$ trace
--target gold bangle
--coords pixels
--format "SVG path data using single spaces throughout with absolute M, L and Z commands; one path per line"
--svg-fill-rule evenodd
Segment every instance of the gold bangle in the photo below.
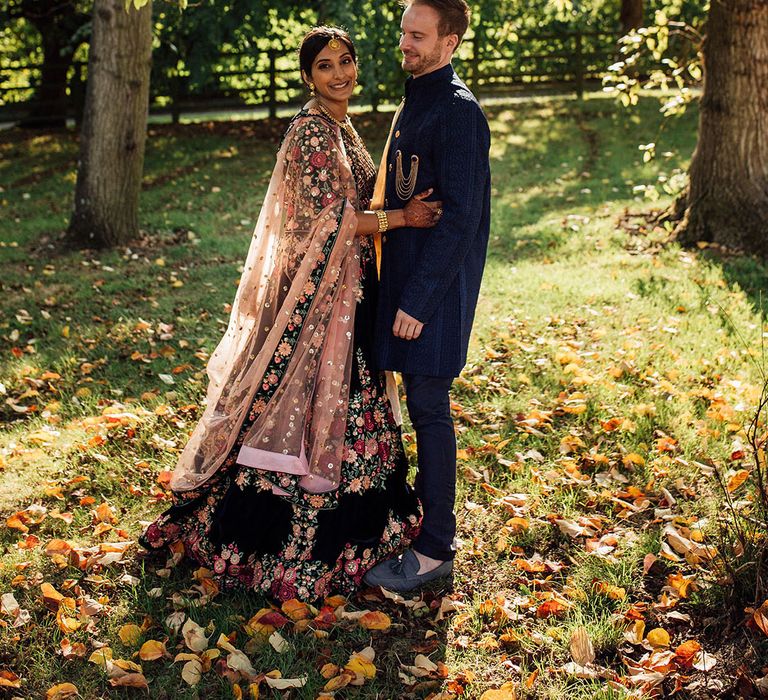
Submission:
M 377 233 L 382 233 L 388 230 L 389 226 L 389 221 L 386 212 L 382 210 L 374 210 L 378 221 L 378 228 Z

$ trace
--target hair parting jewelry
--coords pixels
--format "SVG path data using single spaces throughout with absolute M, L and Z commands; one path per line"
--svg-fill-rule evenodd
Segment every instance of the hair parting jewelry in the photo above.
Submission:
M 336 38 L 331 38 L 328 43 L 327 45 L 330 49 L 334 51 L 338 51 L 341 47 L 341 42 Z

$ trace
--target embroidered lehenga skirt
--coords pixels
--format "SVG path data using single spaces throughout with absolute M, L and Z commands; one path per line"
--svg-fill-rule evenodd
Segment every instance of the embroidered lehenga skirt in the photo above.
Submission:
M 398 426 L 387 396 L 384 374 L 374 370 L 372 350 L 377 286 L 374 249 L 369 238 L 361 243 L 361 297 L 356 308 L 352 371 L 345 440 L 345 456 L 338 490 L 313 494 L 300 489 L 297 476 L 259 470 L 238 464 L 236 460 L 245 435 L 279 384 L 280 377 L 269 369 L 263 383 L 269 390 L 259 388 L 233 447 L 218 472 L 192 491 L 173 492 L 173 505 L 148 527 L 140 539 L 142 546 L 157 551 L 181 540 L 189 557 L 213 571 L 223 589 L 247 589 L 263 592 L 277 600 L 299 599 L 311 601 L 336 593 L 349 595 L 359 588 L 364 573 L 378 562 L 401 551 L 417 535 L 420 518 L 419 502 L 406 480 L 408 467 Z

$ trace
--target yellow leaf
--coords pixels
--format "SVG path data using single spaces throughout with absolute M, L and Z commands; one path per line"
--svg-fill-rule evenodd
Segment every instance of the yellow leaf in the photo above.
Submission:
M 659 648 L 660 647 L 668 647 L 670 643 L 670 637 L 667 631 L 662 628 L 655 628 L 649 632 L 646 639 L 651 646 Z
M 355 675 L 359 674 L 365 678 L 371 679 L 375 677 L 376 672 L 376 668 L 373 663 L 374 653 L 372 647 L 368 647 L 360 652 L 352 654 L 344 668 Z
M 596 582 L 594 585 L 596 591 L 614 600 L 624 600 L 626 597 L 626 591 L 625 589 L 606 582 Z
M 103 647 L 98 649 L 91 654 L 88 661 L 97 665 L 105 670 L 108 662 L 112 660 L 113 656 L 113 653 L 110 647 Z
M 368 612 L 359 619 L 359 624 L 364 628 L 370 630 L 387 630 L 391 625 L 391 619 L 385 613 L 378 611 L 371 611 L 373 612 Z
M 323 692 L 334 692 L 347 686 L 356 677 L 344 671 L 342 674 L 332 678 L 327 682 L 323 688 Z
M 76 613 L 76 603 L 74 599 L 70 598 L 62 598 L 56 617 L 57 624 L 60 630 L 66 635 L 80 628 L 82 623 L 75 617 Z
M 125 624 L 119 630 L 118 635 L 121 641 L 128 646 L 137 646 L 142 634 L 142 630 L 138 625 L 132 624 Z
M 498 689 L 490 690 L 485 691 L 479 700 L 516 700 L 517 697 L 515 689 L 515 684 L 512 682 L 507 682 Z
M 156 640 L 147 640 L 141 647 L 139 654 L 140 659 L 144 661 L 150 661 L 159 659 L 167 654 L 166 648 L 164 643 Z
M 529 523 L 528 519 L 519 516 L 515 516 L 510 519 L 505 523 L 506 527 L 511 528 L 513 534 L 519 534 L 529 529 Z
M 46 700 L 70 700 L 71 698 L 80 697 L 77 687 L 70 683 L 63 683 L 54 686 L 47 690 L 46 695 Z
M 66 325 L 62 327 L 61 332 L 61 336 L 65 338 L 69 338 L 70 334 L 70 329 L 69 325 Z

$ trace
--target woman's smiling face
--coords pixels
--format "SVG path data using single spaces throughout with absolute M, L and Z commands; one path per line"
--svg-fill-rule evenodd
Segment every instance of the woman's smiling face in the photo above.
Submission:
M 356 64 L 349 49 L 343 41 L 339 41 L 340 47 L 335 50 L 327 46 L 320 51 L 312 64 L 311 75 L 306 77 L 314 84 L 317 95 L 329 101 L 347 101 L 351 96 L 353 92 L 358 73 Z

